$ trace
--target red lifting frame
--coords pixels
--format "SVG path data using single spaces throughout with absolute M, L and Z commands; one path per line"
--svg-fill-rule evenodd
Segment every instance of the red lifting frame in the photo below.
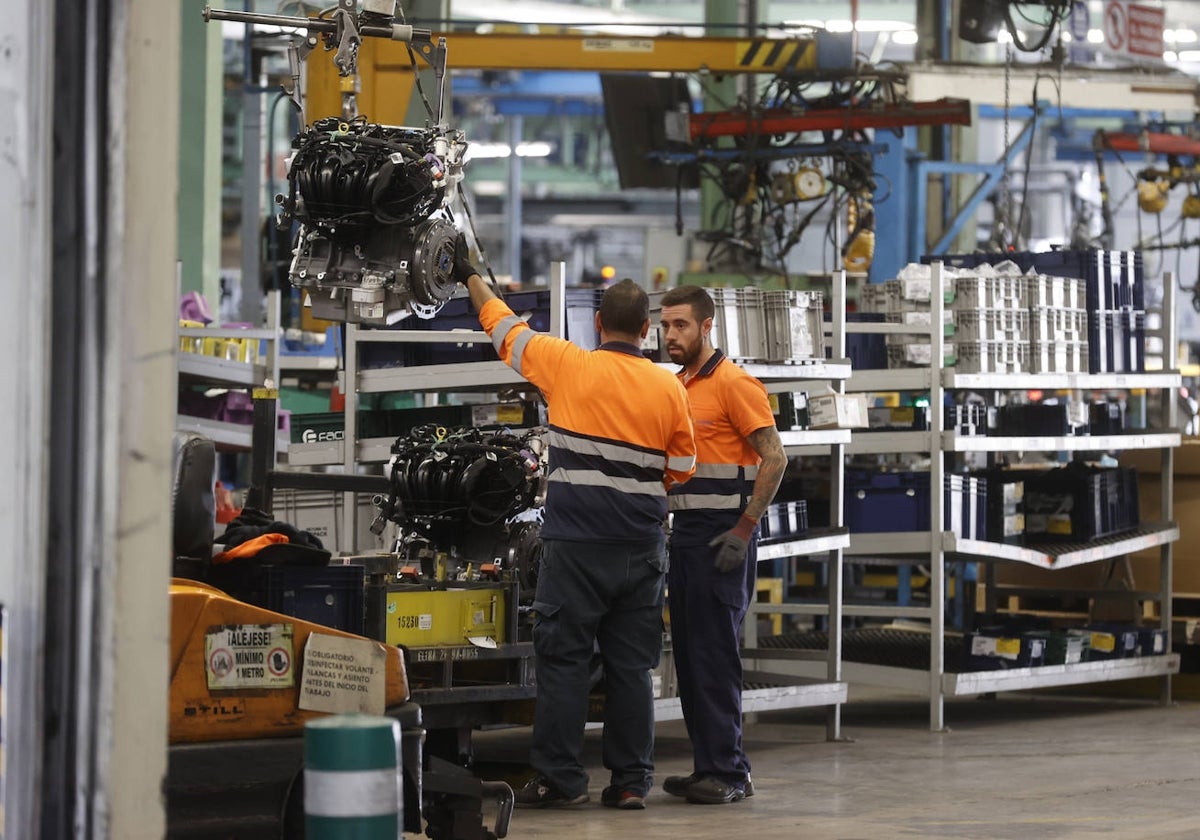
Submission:
M 1146 132 L 1138 133 L 1127 133 L 1099 131 L 1100 149 L 1111 149 L 1116 151 L 1143 152 L 1200 157 L 1200 141 L 1180 134 Z
M 690 135 L 693 140 L 757 134 L 773 135 L 794 132 L 833 130 L 853 130 L 928 125 L 971 125 L 971 106 L 969 100 L 944 98 L 934 101 L 854 108 L 812 110 L 800 113 L 784 110 L 770 110 L 755 114 L 733 111 L 694 114 L 690 116 Z

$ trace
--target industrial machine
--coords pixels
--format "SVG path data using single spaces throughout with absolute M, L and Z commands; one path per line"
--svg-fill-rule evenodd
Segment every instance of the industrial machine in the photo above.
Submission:
M 404 655 L 400 647 L 239 600 L 200 580 L 176 578 L 171 584 L 171 678 L 169 700 L 168 834 L 174 838 L 230 838 L 295 840 L 304 836 L 303 729 L 306 721 L 327 713 L 360 712 L 391 715 L 401 722 L 405 831 L 439 840 L 497 840 L 506 836 L 513 803 L 512 789 L 503 782 L 480 781 L 460 766 L 430 753 L 421 705 L 413 702 Z M 199 579 L 209 567 L 213 537 L 213 469 L 216 455 L 212 442 L 193 436 L 177 443 L 177 474 L 174 494 L 175 568 Z M 494 823 L 484 824 L 484 801 L 496 802 Z M 322 602 L 347 594 L 331 591 Z M 362 591 L 355 602 L 361 617 Z

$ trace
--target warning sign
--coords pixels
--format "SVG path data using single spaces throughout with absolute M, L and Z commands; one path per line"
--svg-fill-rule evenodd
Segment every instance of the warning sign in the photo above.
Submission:
M 1165 13 L 1163 9 L 1125 0 L 1107 0 L 1104 6 L 1102 25 L 1104 50 L 1112 55 L 1156 63 L 1163 61 Z
M 293 624 L 267 624 L 263 625 L 232 625 L 210 628 L 206 634 L 205 643 L 207 683 L 210 690 L 236 689 L 287 688 L 295 684 L 293 661 Z
M 385 711 L 386 651 L 382 644 L 363 639 L 339 637 L 325 634 L 311 633 L 305 646 L 299 708 L 330 713 L 359 713 L 381 715 Z

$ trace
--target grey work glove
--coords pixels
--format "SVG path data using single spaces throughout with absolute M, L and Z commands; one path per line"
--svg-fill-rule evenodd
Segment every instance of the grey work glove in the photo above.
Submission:
M 749 541 L 757 522 L 743 514 L 735 527 L 711 540 L 709 546 L 718 549 L 714 561 L 714 567 L 720 572 L 730 572 L 742 566 L 745 561 Z
M 465 234 L 460 232 L 456 240 L 453 271 L 453 278 L 456 282 L 465 284 L 470 276 L 478 273 L 470 258 L 470 250 Z

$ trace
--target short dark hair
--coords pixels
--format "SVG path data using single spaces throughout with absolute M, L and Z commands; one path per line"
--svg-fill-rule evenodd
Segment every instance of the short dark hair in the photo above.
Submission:
M 715 317 L 715 306 L 711 297 L 703 287 L 695 285 L 680 285 L 672 288 L 665 292 L 661 299 L 661 306 L 665 307 L 669 306 L 690 305 L 698 323 L 702 323 L 705 319 Z
M 599 309 L 601 324 L 606 331 L 627 335 L 639 335 L 643 326 L 649 317 L 649 302 L 647 293 L 631 279 L 626 278 L 608 288 L 603 294 Z

